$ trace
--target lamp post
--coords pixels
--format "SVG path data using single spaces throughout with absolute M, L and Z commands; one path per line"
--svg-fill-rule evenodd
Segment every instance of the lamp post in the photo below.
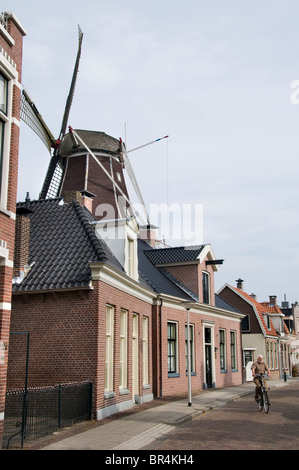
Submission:
M 187 370 L 188 376 L 188 406 L 191 406 L 192 404 L 191 382 L 191 360 L 190 341 L 190 329 L 189 314 L 190 308 L 186 307 L 187 313 L 187 366 L 188 372 Z

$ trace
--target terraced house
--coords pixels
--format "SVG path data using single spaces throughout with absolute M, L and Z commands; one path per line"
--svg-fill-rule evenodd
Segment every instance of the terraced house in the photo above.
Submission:
M 69 188 L 63 191 L 63 196 L 51 199 L 27 200 L 17 205 L 18 230 L 16 239 L 22 248 L 15 257 L 15 276 L 13 285 L 12 330 L 30 330 L 29 388 L 42 387 L 60 384 L 89 381 L 93 384 L 93 416 L 98 419 L 160 396 L 184 394 L 188 392 L 187 367 L 187 324 L 189 324 L 191 365 L 192 371 L 191 384 L 193 392 L 209 387 L 222 387 L 242 383 L 241 332 L 240 327 L 243 316 L 214 293 L 214 276 L 221 262 L 217 260 L 210 244 L 191 247 L 157 247 L 152 230 L 141 228 L 134 216 L 121 217 L 107 221 L 96 216 L 97 211 L 92 208 L 93 195 L 88 186 L 84 189 Z M 9 351 L 8 389 L 20 388 L 24 379 L 24 349 L 20 344 Z M 114 152 L 117 152 L 114 139 L 101 132 L 92 134 L 92 152 L 102 154 L 108 146 L 107 159 L 114 157 L 108 139 L 113 139 Z M 99 194 L 103 186 L 102 182 L 98 189 Z M 77 154 L 82 159 L 82 150 Z M 91 177 L 96 180 L 94 170 Z
M 252 375 L 250 367 L 259 354 L 262 354 L 269 366 L 273 378 L 283 377 L 283 374 L 291 375 L 290 348 L 290 344 L 296 337 L 289 330 L 284 320 L 284 315 L 277 304 L 276 296 L 270 296 L 268 301 L 258 302 L 255 295 L 246 293 L 243 288 L 243 280 L 238 278 L 236 287 L 226 284 L 219 290 L 218 295 L 245 315 L 242 324 L 242 349 L 244 367 L 247 367 L 246 372 L 246 380 L 252 381 Z
M 7 363 L 9 344 L 9 335 L 11 312 L 11 300 L 15 230 L 18 166 L 19 144 L 20 109 L 22 66 L 22 56 L 23 38 L 26 33 L 20 22 L 12 12 L 1 12 L 0 17 L 0 449 L 1 447 L 4 419 Z

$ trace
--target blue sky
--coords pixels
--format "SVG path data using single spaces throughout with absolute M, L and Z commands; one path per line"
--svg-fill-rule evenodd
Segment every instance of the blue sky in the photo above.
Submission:
M 58 137 L 77 50 L 77 24 L 84 32 L 81 63 L 69 124 L 75 128 L 98 130 L 117 138 L 126 138 L 129 149 L 166 135 L 170 137 L 131 154 L 130 158 L 147 206 L 161 203 L 203 205 L 203 243 L 211 243 L 217 258 L 225 260 L 216 276 L 216 290 L 227 282 L 234 285 L 237 278 L 244 278 L 244 288 L 249 293 L 255 293 L 260 301 L 267 300 L 269 295 L 276 295 L 281 303 L 285 294 L 290 302 L 299 301 L 298 282 L 299 259 L 298 246 L 299 218 L 298 170 L 299 136 L 299 104 L 291 103 L 292 83 L 299 78 L 298 31 L 299 5 L 298 1 L 256 0 L 247 1 L 199 0 L 137 0 L 36 1 L 32 0 L 2 0 L 1 9 L 14 12 L 28 32 L 24 40 L 23 83 L 54 135 Z M 23 200 L 28 190 L 33 200 L 38 197 L 49 161 L 47 150 L 31 130 L 22 122 L 18 200 Z

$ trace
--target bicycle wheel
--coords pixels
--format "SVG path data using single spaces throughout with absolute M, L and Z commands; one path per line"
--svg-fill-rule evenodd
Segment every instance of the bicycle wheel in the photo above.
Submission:
M 263 405 L 265 413 L 269 413 L 269 399 L 267 391 L 264 391 L 263 394 Z
M 259 398 L 258 405 L 259 411 L 262 411 L 263 409 L 264 404 L 263 403 L 263 395 L 261 394 Z

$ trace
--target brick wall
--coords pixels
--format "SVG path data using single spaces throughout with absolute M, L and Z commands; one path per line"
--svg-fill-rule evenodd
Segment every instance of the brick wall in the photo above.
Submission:
M 149 382 L 150 388 L 143 389 L 142 349 L 142 315 L 149 317 L 149 358 L 152 356 L 152 347 L 150 339 L 152 335 L 151 322 L 151 305 L 97 280 L 92 291 L 67 292 L 43 294 L 13 295 L 13 302 L 11 331 L 30 331 L 29 387 L 39 387 L 71 382 L 92 381 L 94 385 L 94 411 L 104 408 L 114 406 L 132 399 L 132 320 L 133 312 L 139 314 L 139 397 L 145 397 L 152 394 L 152 363 L 149 359 Z M 105 377 L 106 331 L 106 307 L 107 303 L 115 307 L 114 336 L 114 396 L 108 399 L 104 397 Z M 14 389 L 24 386 L 25 337 L 17 336 L 12 336 L 9 354 L 8 378 L 7 389 Z M 119 394 L 119 364 L 120 310 L 125 308 L 128 312 L 128 394 Z
M 240 325 L 239 321 L 234 321 L 225 316 L 209 316 L 204 311 L 201 313 L 194 313 L 190 310 L 189 323 L 194 326 L 194 350 L 195 372 L 192 376 L 191 380 L 192 386 L 192 393 L 198 392 L 204 388 L 205 378 L 204 359 L 204 328 L 205 322 L 210 321 L 213 328 L 213 346 L 217 351 L 213 350 L 214 360 L 214 377 L 217 388 L 228 386 L 242 384 L 242 365 L 241 344 Z M 186 369 L 185 334 L 185 326 L 187 323 L 187 315 L 186 311 L 172 308 L 165 305 L 162 309 L 162 380 L 163 396 L 172 395 L 179 395 L 186 394 L 188 389 Z M 178 331 L 178 375 L 174 375 L 168 374 L 168 364 L 167 360 L 168 356 L 167 343 L 167 322 L 176 322 Z M 219 329 L 224 329 L 226 333 L 226 344 L 227 372 L 220 372 L 220 364 Z M 231 364 L 230 341 L 230 331 L 236 331 L 237 371 L 232 371 Z
M 1 447 L 3 430 L 7 373 L 7 361 L 9 345 L 9 333 L 11 313 L 11 296 L 13 269 L 15 226 L 15 219 L 17 190 L 18 170 L 19 136 L 20 103 L 22 76 L 22 55 L 24 30 L 14 18 L 8 18 L 7 23 L 7 32 L 13 40 L 12 42 L 4 29 L 0 33 L 0 64 L 1 70 L 5 75 L 5 70 L 10 70 L 15 79 L 12 90 L 12 103 L 8 106 L 12 110 L 7 124 L 5 124 L 5 135 L 9 135 L 9 125 L 10 127 L 10 140 L 8 152 L 4 157 L 8 160 L 7 191 L 4 198 L 2 197 L 0 212 L 0 237 L 2 249 L 0 272 L 0 347 L 1 351 L 0 368 L 0 449 Z M 7 187 L 2 184 L 1 188 L 3 197 L 4 187 Z M 10 80 L 11 76 L 6 76 Z M 11 118 L 15 118 L 14 122 Z M 6 202 L 2 202 L 5 198 Z

